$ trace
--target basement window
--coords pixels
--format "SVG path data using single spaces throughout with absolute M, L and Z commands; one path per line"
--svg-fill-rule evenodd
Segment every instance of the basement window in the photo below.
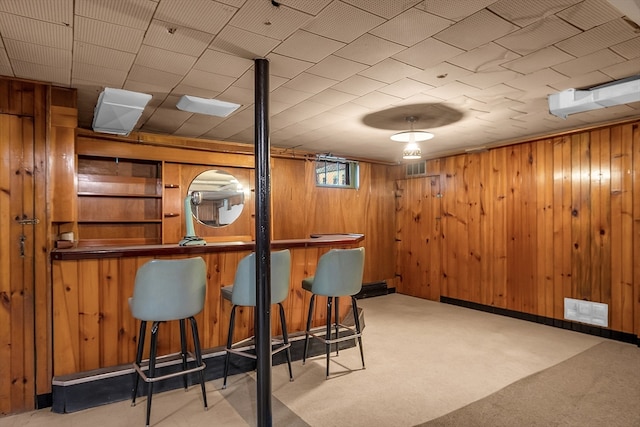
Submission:
M 355 161 L 351 161 L 341 158 L 326 156 L 317 156 L 315 162 L 315 166 L 316 186 L 323 187 L 348 188 L 357 189 L 359 186 L 359 164 Z

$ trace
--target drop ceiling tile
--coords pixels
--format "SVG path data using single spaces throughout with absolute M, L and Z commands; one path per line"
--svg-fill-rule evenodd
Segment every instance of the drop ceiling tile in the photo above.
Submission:
M 173 134 L 193 113 L 186 112 L 175 109 L 175 101 L 169 103 L 173 104 L 173 108 L 166 106 L 156 109 L 154 113 L 144 122 L 143 128 L 146 130 Z M 169 101 L 168 99 L 165 103 Z
M 478 89 L 457 81 L 433 89 L 425 92 L 427 95 L 446 100 L 451 100 L 455 98 L 460 96 L 465 95 L 471 96 L 478 91 Z
M 534 1 L 528 0 L 501 0 L 487 7 L 489 10 L 521 27 L 525 27 L 541 19 L 548 17 L 583 0 L 538 0 Z
M 363 10 L 339 1 L 334 1 L 319 13 L 316 18 L 306 24 L 303 29 L 315 34 L 343 42 L 348 43 L 358 38 L 363 34 L 385 22 L 383 18 L 380 17 Z
M 121 88 L 127 78 L 128 70 L 118 70 L 97 65 L 91 64 L 74 62 L 72 75 L 74 80 L 77 79 L 97 83 L 101 83 L 108 87 Z
M 525 74 L 530 73 L 565 62 L 572 60 L 574 57 L 553 46 L 550 46 L 534 52 L 520 58 L 501 64 L 505 68 Z
M 44 2 L 35 0 L 29 1 L 22 0 L 20 1 L 4 1 L 0 2 L 0 11 L 38 20 L 66 26 L 73 26 L 73 0 L 49 0 Z
M 314 94 L 318 93 L 338 83 L 338 81 L 304 72 L 283 85 L 284 87 Z
M 131 53 L 82 42 L 74 42 L 74 61 L 78 63 L 84 63 L 120 70 L 128 71 L 131 67 L 135 58 L 135 54 Z
M 562 41 L 580 33 L 579 29 L 552 15 L 551 17 L 540 20 L 528 26 L 496 40 L 497 43 L 509 49 L 522 55 L 526 55 L 543 48 Z
M 569 77 L 575 77 L 589 72 L 598 70 L 624 61 L 624 58 L 620 56 L 608 49 L 602 49 L 602 50 L 553 66 L 554 70 Z
M 501 83 L 479 91 L 473 94 L 473 99 L 481 102 L 488 107 L 495 104 L 504 101 L 504 99 L 518 100 L 524 97 L 523 90 Z
M 258 57 L 264 57 L 276 47 L 281 41 L 271 38 L 229 25 L 224 27 L 222 31 L 216 36 L 211 46 L 212 48 L 229 53 L 241 58 L 250 59 Z
M 75 13 L 80 16 L 117 24 L 123 26 L 144 30 L 148 27 L 150 21 L 157 7 L 157 3 L 149 0 L 129 0 L 125 1 L 99 0 L 75 0 Z
M 579 89 L 587 89 L 602 84 L 610 82 L 613 79 L 600 71 L 593 71 L 585 74 L 579 76 L 548 83 L 551 88 L 560 91 L 572 88 Z
M 314 94 L 304 91 L 296 90 L 291 88 L 285 87 L 284 85 L 272 91 L 270 98 L 275 101 L 291 105 L 295 105 L 311 97 Z
M 10 59 L 14 59 L 55 68 L 61 68 L 70 69 L 71 65 L 71 50 L 58 49 L 11 39 L 7 39 L 5 43 L 6 52 Z
M 611 47 L 613 51 L 627 59 L 632 59 L 640 57 L 640 36 L 615 45 Z
M 308 73 L 327 78 L 338 80 L 343 80 L 367 68 L 367 66 L 358 62 L 348 60 L 334 55 L 330 55 L 318 63 L 307 70 Z
M 471 71 L 454 65 L 447 62 L 443 62 L 433 67 L 428 68 L 421 72 L 410 77 L 410 78 L 424 83 L 434 87 L 438 87 L 456 80 L 461 77 L 471 74 Z
M 314 63 L 292 58 L 274 53 L 272 53 L 267 56 L 270 62 L 270 74 L 273 75 L 286 78 L 292 78 L 314 65 Z
M 507 85 L 521 90 L 528 91 L 534 90 L 542 86 L 549 85 L 559 81 L 565 80 L 567 77 L 551 69 L 544 69 L 539 71 L 519 77 L 505 83 Z
M 65 68 L 51 67 L 43 65 L 31 63 L 18 60 L 11 61 L 14 74 L 16 77 L 53 83 L 69 87 L 71 79 L 71 68 Z
M 134 64 L 127 78 L 134 81 L 144 82 L 164 88 L 170 89 L 176 86 L 184 76 L 136 64 Z
M 144 35 L 144 31 L 118 25 L 81 17 L 76 17 L 75 40 L 132 53 L 137 53 L 141 45 Z
M 237 8 L 214 1 L 206 0 L 162 0 L 158 6 L 154 18 L 166 22 L 212 34 L 217 34 L 223 27 L 234 15 L 238 10 Z
M 401 98 L 407 98 L 417 93 L 433 89 L 433 86 L 428 85 L 412 79 L 405 78 L 395 82 L 391 84 L 378 89 L 378 93 L 379 92 Z
M 370 12 L 386 19 L 390 19 L 398 15 L 408 9 L 423 2 L 419 0 L 378 0 L 373 2 L 369 0 L 343 0 L 343 1 L 361 9 L 366 10 Z
M 617 19 L 571 37 L 556 44 L 557 47 L 575 56 L 585 55 L 601 49 L 609 47 L 637 37 L 632 27 L 622 19 Z
M 126 90 L 150 94 L 152 95 L 152 100 L 146 105 L 145 113 L 147 109 L 155 109 L 169 94 L 170 90 L 165 87 L 161 87 L 152 83 L 148 82 L 141 82 L 130 80 L 126 80 L 122 88 Z
M 236 103 L 242 106 L 246 106 L 254 103 L 255 99 L 255 91 L 252 89 L 248 89 L 232 85 L 216 98 L 217 99 L 222 101 Z
M 429 68 L 455 57 L 465 52 L 465 51 L 433 38 L 429 38 L 418 43 L 413 46 L 402 51 L 392 56 L 392 58 L 412 66 L 422 69 Z
M 488 6 L 497 0 L 468 0 L 462 1 L 440 0 L 430 0 L 427 2 L 421 2 L 417 7 L 428 12 L 454 21 L 458 21 Z
M 631 76 L 640 74 L 640 58 L 635 58 L 635 59 L 627 61 L 622 62 L 617 64 L 606 67 L 600 69 L 600 71 L 611 77 L 615 79 L 620 79 L 625 78 Z
M 238 78 L 254 65 L 253 61 L 246 59 L 237 57 L 223 52 L 207 49 L 194 66 L 194 69 L 200 70 L 222 75 Z
M 226 76 L 195 69 L 192 69 L 184 78 L 181 82 L 183 84 L 202 88 L 213 91 L 222 92 L 228 88 L 236 80 L 234 77 Z
M 63 25 L 55 24 L 5 13 L 0 13 L 0 26 L 3 39 L 13 39 L 35 44 L 39 44 L 60 49 L 71 50 L 72 46 L 73 32 L 73 28 Z
M 233 17 L 229 23 L 233 26 L 271 38 L 279 40 L 284 40 L 303 27 L 314 17 L 312 15 L 286 7 L 275 8 L 269 1 L 262 1 L 260 2 L 252 2 L 250 6 L 246 5 L 239 10 Z
M 346 93 L 332 88 L 327 88 L 329 89 L 324 90 L 309 98 L 309 101 L 315 102 L 332 106 L 336 106 L 341 105 L 347 102 L 351 101 L 357 97 L 356 95 Z
M 492 41 L 497 38 L 504 36 L 520 28 L 485 9 L 478 12 L 462 20 L 438 33 L 433 37 L 441 41 L 465 50 L 469 50 Z
M 368 65 L 373 65 L 388 57 L 393 55 L 405 49 L 405 46 L 377 37 L 367 33 L 362 36 L 353 42 L 336 51 L 334 55 L 359 62 Z
M 325 104 L 317 103 L 307 100 L 306 100 L 288 109 L 284 112 L 279 114 L 284 114 L 295 119 L 295 122 L 299 122 L 315 116 L 326 111 L 330 109 L 331 107 Z
M 622 16 L 620 12 L 612 6 L 607 1 L 597 0 L 586 0 L 557 13 L 557 16 L 583 30 L 586 30 Z
M 199 137 L 212 129 L 216 125 L 220 123 L 224 119 L 217 117 L 194 114 L 189 118 L 173 133 L 177 136 L 192 137 L 194 136 Z
M 385 83 L 359 75 L 355 75 L 333 86 L 333 89 L 358 96 L 361 96 L 385 86 Z
M 171 51 L 193 56 L 200 56 L 209 45 L 214 37 L 212 34 L 196 30 L 186 27 L 154 19 L 151 23 L 144 37 L 143 44 Z
M 134 63 L 138 65 L 178 75 L 185 75 L 191 68 L 196 61 L 197 57 L 182 54 L 146 45 L 142 45 Z
M 293 58 L 316 63 L 343 47 L 346 44 L 304 31 L 298 31 L 287 39 L 274 50 L 275 53 Z
M 372 34 L 385 39 L 389 41 L 407 46 L 411 46 L 437 33 L 451 25 L 454 22 L 414 8 L 413 7 L 369 32 Z
M 487 70 L 468 75 L 460 78 L 457 80 L 475 88 L 484 89 L 500 83 L 507 83 L 519 77 L 520 74 L 510 70 Z
M 422 70 L 391 58 L 389 58 L 359 73 L 359 75 L 380 81 L 389 84 L 406 77 L 419 73 Z
M 519 55 L 494 43 L 491 43 L 446 60 L 450 63 L 474 72 L 489 70 L 493 69 L 506 62 L 519 58 Z
M 0 49 L 0 75 L 11 76 L 13 76 L 13 70 L 12 70 L 10 62 L 6 52 L 4 49 Z
M 374 91 L 353 100 L 352 103 L 366 107 L 371 109 L 376 110 L 392 105 L 397 102 L 401 101 L 401 98 L 386 94 L 376 91 Z
M 282 0 L 278 3 L 292 8 L 315 16 L 316 15 L 329 4 L 333 0 Z M 243 3 L 245 0 L 237 0 Z

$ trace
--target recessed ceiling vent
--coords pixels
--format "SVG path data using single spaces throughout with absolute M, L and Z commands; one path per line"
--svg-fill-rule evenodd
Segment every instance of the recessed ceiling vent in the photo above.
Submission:
M 103 92 L 99 95 L 98 101 L 94 111 L 93 128 L 95 132 L 107 133 L 127 136 L 133 129 L 141 116 L 144 109 L 152 96 L 147 94 L 129 91 L 121 89 L 105 88 Z

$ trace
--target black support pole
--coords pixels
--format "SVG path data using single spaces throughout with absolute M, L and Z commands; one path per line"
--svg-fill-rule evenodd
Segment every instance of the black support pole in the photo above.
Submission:
M 271 337 L 270 310 L 271 306 L 270 261 L 270 149 L 269 130 L 268 100 L 269 88 L 269 61 L 264 58 L 256 58 L 255 64 L 255 193 L 256 279 L 256 298 L 255 337 L 257 361 L 257 426 L 272 427 L 271 372 L 272 359 L 271 354 Z

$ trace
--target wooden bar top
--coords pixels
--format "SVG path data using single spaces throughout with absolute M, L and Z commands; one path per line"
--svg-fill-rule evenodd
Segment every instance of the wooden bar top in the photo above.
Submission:
M 235 251 L 253 250 L 255 246 L 255 241 L 232 241 L 230 242 L 214 242 L 199 246 L 181 246 L 177 244 L 153 245 L 124 246 L 84 247 L 65 249 L 56 249 L 51 252 L 51 260 L 71 260 L 150 256 L 167 256 L 185 254 L 198 254 Z M 312 234 L 310 238 L 302 239 L 271 240 L 271 248 L 276 249 L 346 245 L 358 243 L 364 239 L 364 234 Z

